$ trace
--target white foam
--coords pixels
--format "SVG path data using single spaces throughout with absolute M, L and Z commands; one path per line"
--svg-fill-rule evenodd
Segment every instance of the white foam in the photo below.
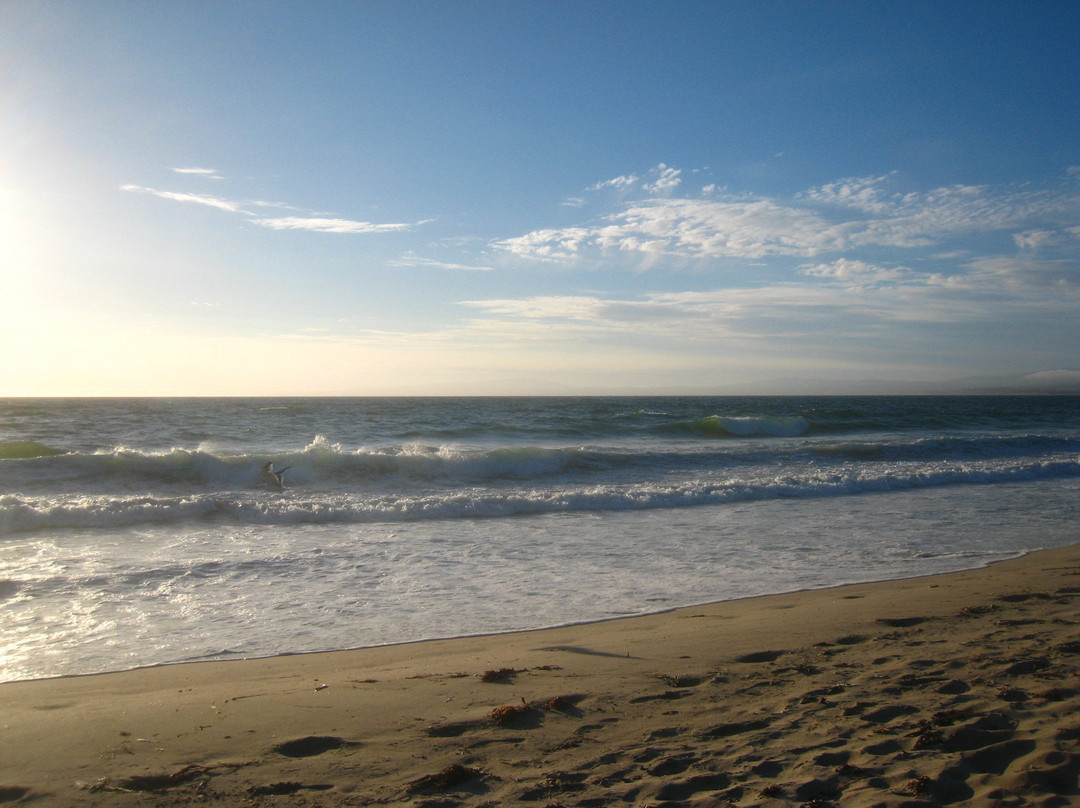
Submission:
M 978 488 L 938 488 L 851 499 L 783 500 L 680 511 L 613 512 L 601 520 L 588 513 L 521 518 L 348 525 L 145 528 L 123 534 L 123 540 L 101 545 L 97 533 L 70 534 L 64 540 L 27 538 L 9 543 L 0 576 L 19 588 L 5 611 L 8 645 L 0 678 L 94 671 L 214 656 L 258 656 L 573 623 L 718 599 L 963 568 L 1074 538 L 1067 514 L 1074 506 L 1080 484 L 1076 478 L 1033 487 L 1021 484 Z M 954 526 L 946 532 L 934 529 L 947 520 Z

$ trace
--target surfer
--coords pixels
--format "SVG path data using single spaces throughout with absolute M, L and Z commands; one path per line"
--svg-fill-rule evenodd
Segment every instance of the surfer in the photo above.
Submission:
M 284 474 L 292 466 L 276 471 L 274 469 L 274 463 L 271 461 L 262 466 L 260 471 L 260 475 L 267 485 L 274 487 L 280 490 L 284 488 L 283 482 Z

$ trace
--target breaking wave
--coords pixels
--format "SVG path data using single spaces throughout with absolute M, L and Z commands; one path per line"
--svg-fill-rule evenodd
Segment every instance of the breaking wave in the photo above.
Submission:
M 495 517 L 590 511 L 595 512 L 674 508 L 776 499 L 834 497 L 954 485 L 982 485 L 1080 476 L 1080 459 L 1071 460 L 889 465 L 844 470 L 814 469 L 776 473 L 758 469 L 751 475 L 734 476 L 716 475 L 704 479 L 654 480 L 623 484 L 585 484 L 433 487 L 394 491 L 288 489 L 283 492 L 221 492 L 179 496 L 147 495 L 105 496 L 74 495 L 37 497 L 12 494 L 0 496 L 0 535 L 49 529 L 111 528 L 205 520 L 264 525 L 392 522 L 443 519 Z

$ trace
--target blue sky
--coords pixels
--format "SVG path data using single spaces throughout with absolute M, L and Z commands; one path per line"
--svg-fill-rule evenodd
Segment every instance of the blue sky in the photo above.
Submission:
M 971 380 L 1080 382 L 1080 6 L 1074 3 L 656 2 L 7 2 L 0 7 L 0 262 L 6 289 L 0 395 L 241 395 L 708 392 L 850 392 L 971 386 Z

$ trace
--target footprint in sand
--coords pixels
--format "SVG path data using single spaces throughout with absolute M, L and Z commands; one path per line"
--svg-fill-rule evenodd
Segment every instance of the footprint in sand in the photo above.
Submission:
M 332 736 L 309 736 L 285 742 L 273 747 L 272 751 L 287 757 L 296 758 L 315 756 L 329 751 L 357 744 Z
M 969 684 L 961 680 L 953 679 L 940 686 L 935 692 L 945 695 L 958 695 L 966 693 L 971 689 Z
M 250 796 L 272 796 L 291 795 L 303 790 L 313 790 L 318 791 L 331 790 L 334 786 L 330 784 L 305 784 L 292 781 L 275 783 L 262 786 L 253 786 L 246 791 Z
M 918 708 L 909 705 L 899 704 L 894 705 L 888 705 L 866 713 L 861 716 L 865 721 L 874 724 L 886 724 L 902 716 L 910 715 L 913 713 L 918 712 Z
M 1056 751 L 1051 751 L 1039 756 L 1034 760 L 1026 761 L 1017 773 L 1015 791 L 1019 793 L 1041 792 L 1060 795 L 1075 794 L 1077 786 L 1077 772 L 1080 768 L 1080 755 Z
M 707 740 L 725 738 L 767 728 L 772 722 L 767 719 L 754 720 L 721 724 L 704 730 L 700 733 L 700 737 Z
M 1039 697 L 1049 702 L 1059 702 L 1067 700 L 1080 695 L 1080 691 L 1070 688 L 1051 688 L 1038 694 Z
M 956 727 L 944 738 L 944 747 L 950 751 L 970 751 L 984 748 L 1010 740 L 1014 734 L 1016 727 L 1016 722 L 1004 714 L 995 712 L 983 715 L 973 722 Z
M 1037 592 L 1039 593 L 1019 593 L 1000 596 L 997 600 L 1008 603 L 1020 603 L 1035 600 L 1050 600 L 1054 597 L 1047 593 Z
M 669 776 L 683 773 L 692 765 L 697 762 L 697 758 L 691 754 L 680 754 L 670 756 L 663 759 L 647 770 L 650 775 L 658 777 Z
M 838 778 L 834 777 L 826 779 L 814 779 L 806 782 L 796 788 L 795 797 L 808 802 L 803 804 L 819 804 L 825 801 L 835 801 L 840 797 L 842 789 Z
M 857 635 L 847 635 L 836 640 L 835 639 L 835 644 L 845 646 L 860 644 L 867 641 L 869 637 L 855 634 Z
M 912 617 L 896 618 L 878 618 L 877 622 L 893 628 L 909 628 L 930 621 L 932 618 L 917 616 Z
M 1025 691 L 1018 688 L 1011 688 L 1003 687 L 998 690 L 998 697 L 1005 701 L 1012 703 L 1017 703 L 1027 701 L 1031 696 Z
M 483 723 L 476 721 L 461 721 L 435 725 L 427 728 L 425 733 L 430 737 L 437 737 L 441 738 L 452 737 L 458 737 L 469 731 L 480 727 Z
M 989 605 L 977 605 L 964 607 L 961 611 L 958 616 L 962 618 L 969 618 L 982 616 L 996 611 L 999 607 L 993 603 Z
M 773 661 L 789 652 L 782 650 L 767 650 L 747 654 L 737 657 L 734 661 L 740 663 L 760 663 Z
M 851 752 L 846 750 L 832 752 L 825 752 L 816 756 L 813 761 L 817 765 L 827 767 L 839 767 L 847 764 L 851 756 Z
M 1051 663 L 1049 659 L 1044 656 L 1020 660 L 1015 662 L 1008 667 L 1004 671 L 1006 675 L 1015 676 L 1025 675 L 1042 671 L 1050 667 Z
M 959 765 L 951 771 L 955 774 L 958 770 L 980 774 L 992 774 L 1003 775 L 1015 761 L 1033 752 L 1037 745 L 1035 741 L 1029 740 L 1011 740 L 979 749 L 963 756 Z
M 669 701 L 678 700 L 693 695 L 687 691 L 670 690 L 655 694 L 651 694 L 632 698 L 627 701 L 631 704 L 637 704 L 655 701 Z
M 879 743 L 869 745 L 863 748 L 862 752 L 872 756 L 879 756 L 893 754 L 900 752 L 903 748 L 899 742 L 894 739 L 890 739 Z
M 690 688 L 697 687 L 705 681 L 704 677 L 700 676 L 686 674 L 682 675 L 676 675 L 658 674 L 656 678 L 668 684 L 669 686 L 677 688 Z
M 783 765 L 776 761 L 768 760 L 757 764 L 750 770 L 757 775 L 766 778 L 774 778 L 779 776 L 783 771 Z
M 519 800 L 526 802 L 532 802 L 542 800 L 560 793 L 570 793 L 580 791 L 585 788 L 584 780 L 587 775 L 579 772 L 556 771 L 546 776 L 539 786 L 529 787 L 517 795 Z
M 676 727 L 667 727 L 665 728 L 659 728 L 648 733 L 645 738 L 646 742 L 661 739 L 668 739 L 679 735 L 684 731 L 680 728 Z
M 730 777 L 722 773 L 694 775 L 682 781 L 665 783 L 656 790 L 655 796 L 658 801 L 677 801 L 684 802 L 703 792 L 712 792 L 727 788 L 730 783 Z

